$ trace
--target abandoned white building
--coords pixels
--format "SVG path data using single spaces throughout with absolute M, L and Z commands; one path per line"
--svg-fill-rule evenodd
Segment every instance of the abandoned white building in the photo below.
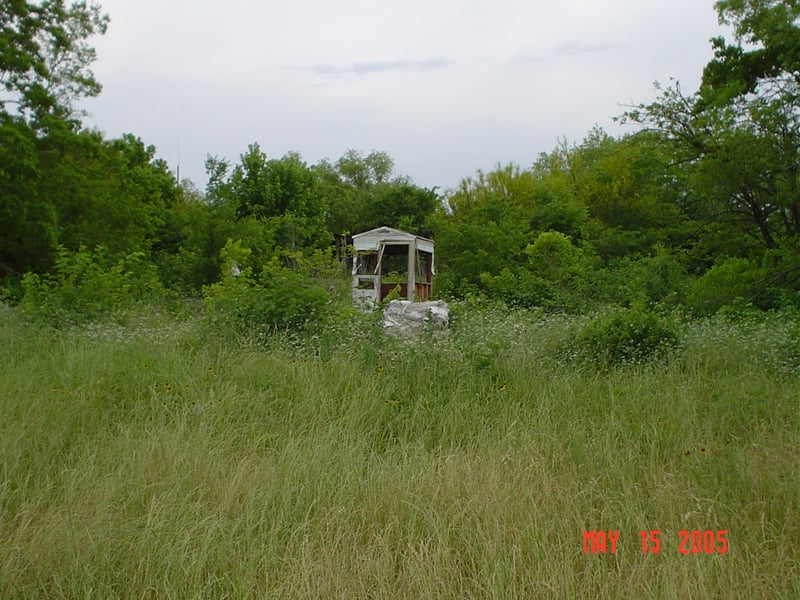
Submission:
M 354 301 L 374 305 L 383 300 L 394 290 L 398 288 L 400 298 L 413 301 L 426 301 L 431 297 L 434 268 L 434 244 L 432 240 L 406 232 L 384 226 L 354 235 L 353 239 L 352 296 Z

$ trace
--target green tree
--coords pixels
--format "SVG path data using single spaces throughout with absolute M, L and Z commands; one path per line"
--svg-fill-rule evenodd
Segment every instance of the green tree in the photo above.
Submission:
M 435 190 L 424 189 L 409 182 L 397 181 L 381 185 L 374 191 L 374 201 L 369 204 L 366 211 L 366 221 L 363 225 L 364 230 L 385 225 L 420 234 L 427 234 L 427 218 L 436 208 L 439 201 Z
M 769 255 L 773 273 L 781 274 L 785 286 L 796 287 L 800 270 L 800 191 L 798 177 L 800 150 L 800 105 L 798 91 L 800 80 L 800 3 L 796 0 L 722 0 L 715 4 L 721 22 L 732 27 L 736 39 L 731 44 L 722 37 L 713 39 L 714 57 L 705 68 L 700 91 L 685 95 L 677 83 L 661 91 L 659 98 L 651 104 L 636 107 L 625 116 L 652 129 L 672 152 L 672 164 L 681 167 L 686 185 L 679 203 L 684 213 L 699 224 L 695 245 L 695 266 L 709 267 L 726 263 L 726 258 L 737 258 L 759 264 Z
M 436 210 L 440 201 L 435 189 L 425 189 L 414 184 L 409 178 L 395 174 L 393 161 L 386 152 L 373 151 L 366 155 L 361 152 L 350 149 L 334 163 L 324 160 L 313 167 L 319 178 L 318 192 L 325 200 L 328 208 L 326 219 L 328 229 L 340 237 L 382 226 L 394 227 L 423 235 L 430 234 L 427 222 L 431 214 Z
M 789 99 L 796 103 L 798 98 L 797 87 L 800 82 L 800 26 L 800 0 L 719 0 L 715 5 L 721 23 L 732 27 L 735 37 L 734 43 L 730 44 L 723 36 L 712 38 L 715 58 L 706 65 L 703 74 L 702 99 L 704 104 L 726 105 L 748 94 L 778 93 L 784 100 Z
M 180 191 L 165 163 L 155 158 L 155 149 L 132 135 L 106 141 L 97 132 L 61 130 L 53 132 L 37 141 L 37 151 L 40 175 L 37 188 L 38 197 L 50 203 L 58 217 L 58 242 L 71 250 L 76 250 L 82 245 L 106 247 L 112 255 L 142 251 L 149 253 L 165 221 L 167 210 L 179 200 Z
M 529 257 L 531 269 L 542 277 L 555 283 L 566 282 L 575 272 L 583 258 L 581 250 L 572 244 L 568 237 L 558 231 L 547 231 L 540 234 L 533 243 L 526 247 L 526 253 Z
M 326 206 L 324 200 L 317 192 L 318 176 L 296 153 L 289 153 L 280 159 L 268 159 L 257 144 L 251 144 L 228 175 L 228 164 L 214 159 L 209 160 L 206 167 L 210 169 L 208 195 L 212 203 L 227 204 L 235 208 L 235 217 L 241 222 L 252 219 L 264 225 L 269 232 L 267 236 L 279 247 L 289 250 L 308 250 L 327 247 L 332 239 L 325 226 Z
M 576 195 L 592 217 L 586 221 L 583 234 L 592 244 L 598 255 L 607 262 L 626 256 L 651 254 L 657 245 L 675 246 L 683 243 L 696 227 L 680 209 L 683 173 L 679 165 L 671 164 L 672 156 L 664 150 L 659 138 L 646 131 L 616 139 L 595 128 L 571 154 L 569 162 Z
M 688 197 L 681 203 L 691 216 L 706 222 L 714 229 L 735 224 L 740 234 L 755 238 L 763 248 L 774 249 L 786 243 L 794 244 L 800 234 L 800 190 L 798 186 L 798 157 L 800 149 L 800 115 L 790 105 L 772 98 L 751 98 L 723 107 L 704 105 L 698 93 L 686 98 L 677 86 L 663 92 L 658 101 L 628 114 L 636 120 L 658 131 L 663 141 L 673 146 L 674 162 L 687 169 Z
M 464 179 L 456 190 L 446 196 L 444 208 L 431 220 L 437 246 L 437 288 L 444 293 L 459 294 L 482 291 L 493 297 L 512 298 L 511 290 L 516 285 L 518 272 L 524 269 L 526 247 L 532 240 L 531 224 L 533 217 L 535 179 L 530 172 L 515 165 L 508 165 L 487 173 L 479 171 L 475 177 Z
M 336 168 L 343 181 L 357 188 L 364 188 L 380 184 L 389 181 L 394 172 L 394 161 L 387 153 L 380 151 L 373 151 L 365 156 L 362 152 L 349 148 L 336 162 Z
M 67 4 L 62 0 L 47 0 L 36 3 L 19 0 L 0 1 L 0 84 L 7 94 L 0 98 L 0 111 L 6 112 L 8 104 L 16 105 L 17 113 L 40 123 L 45 115 L 72 117 L 74 110 L 74 103 L 78 98 L 97 95 L 101 88 L 88 66 L 95 60 L 95 51 L 87 42 L 94 34 L 105 34 L 108 18 L 100 12 L 100 7 L 83 1 Z
M 0 2 L 0 142 L 0 277 L 18 277 L 27 270 L 41 271 L 51 266 L 59 238 L 59 204 L 47 190 L 53 165 L 47 148 L 60 143 L 65 137 L 75 134 L 79 125 L 73 103 L 80 97 L 97 95 L 101 88 L 88 68 L 95 57 L 94 49 L 87 44 L 92 35 L 105 33 L 107 20 L 98 6 L 80 2 L 67 4 L 62 0 L 45 0 L 41 2 L 12 0 Z M 60 190 L 59 202 L 66 198 L 69 190 Z
M 0 113 L 0 280 L 10 277 L 18 278 L 25 272 L 30 270 L 41 271 L 48 267 L 53 259 L 57 240 L 57 216 L 53 205 L 46 199 L 40 197 L 37 187 L 39 179 L 39 163 L 36 150 L 37 141 L 34 132 L 20 119 Z
M 530 220 L 531 229 L 535 231 L 557 231 L 578 240 L 585 237 L 586 227 L 590 216 L 588 208 L 583 199 L 579 197 L 573 170 L 574 152 L 562 145 L 549 154 L 542 154 L 532 167 L 532 188 L 527 195 L 527 202 L 531 213 Z
M 318 184 L 317 191 L 320 197 L 328 208 L 326 215 L 326 226 L 329 231 L 338 236 L 345 236 L 362 231 L 367 202 L 367 194 L 347 181 L 339 171 L 337 165 L 324 158 L 312 167 L 317 176 Z

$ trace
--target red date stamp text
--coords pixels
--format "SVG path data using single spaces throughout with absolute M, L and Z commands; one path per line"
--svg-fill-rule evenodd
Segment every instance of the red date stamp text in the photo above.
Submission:
M 681 530 L 677 532 L 677 537 L 670 536 L 670 538 L 662 537 L 662 531 L 657 530 L 642 530 L 638 532 L 640 553 L 645 554 L 658 554 L 663 550 L 673 550 L 682 555 L 719 554 L 726 554 L 728 550 L 728 530 Z M 583 554 L 616 554 L 619 548 L 620 530 L 583 530 Z

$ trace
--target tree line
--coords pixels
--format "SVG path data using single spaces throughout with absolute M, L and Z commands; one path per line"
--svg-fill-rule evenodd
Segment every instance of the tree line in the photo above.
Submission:
M 175 180 L 164 161 L 155 158 L 155 150 L 133 134 L 110 140 L 84 126 L 74 102 L 102 90 L 89 68 L 95 56 L 89 39 L 105 31 L 108 19 L 97 6 L 83 2 L 4 0 L 0 5 L 0 278 L 6 299 L 17 301 L 25 293 L 24 276 L 44 278 L 91 261 L 107 272 L 133 261 L 147 268 L 149 281 L 180 295 L 197 295 L 223 283 L 231 261 L 252 273 L 253 283 L 298 272 L 314 275 L 322 263 L 337 264 L 348 235 L 385 224 L 436 239 L 437 293 L 444 296 L 483 296 L 516 305 L 577 312 L 600 303 L 686 306 L 700 315 L 741 303 L 768 309 L 800 304 L 800 193 L 798 175 L 800 164 L 800 0 L 722 0 L 714 3 L 721 22 L 730 27 L 734 38 L 715 37 L 699 90 L 687 94 L 676 81 L 660 88 L 654 102 L 629 107 L 618 119 L 639 125 L 634 133 L 615 137 L 596 127 L 579 143 L 562 142 L 527 165 L 504 165 L 467 177 L 453 190 L 428 189 L 397 173 L 388 153 L 350 150 L 337 160 L 308 164 L 297 152 L 270 158 L 254 143 L 234 162 L 208 157 L 206 190 Z

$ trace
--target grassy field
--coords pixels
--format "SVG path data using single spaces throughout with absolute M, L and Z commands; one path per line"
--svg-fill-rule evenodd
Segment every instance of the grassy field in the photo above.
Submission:
M 581 328 L 581 319 L 489 310 L 460 312 L 449 331 L 407 345 L 385 336 L 366 320 L 299 343 L 288 340 L 266 347 L 213 335 L 199 323 L 150 315 L 123 326 L 103 325 L 60 331 L 28 325 L 11 309 L 0 307 L 0 596 L 4 598 L 720 598 L 800 598 L 800 334 L 790 318 L 771 315 L 737 321 L 719 319 L 683 324 L 680 347 L 658 361 L 603 370 L 564 357 L 565 341 Z M 683 531 L 726 531 L 727 551 L 677 552 Z M 586 530 L 619 530 L 616 553 L 583 553 Z M 660 552 L 643 554 L 639 531 L 660 530 Z

